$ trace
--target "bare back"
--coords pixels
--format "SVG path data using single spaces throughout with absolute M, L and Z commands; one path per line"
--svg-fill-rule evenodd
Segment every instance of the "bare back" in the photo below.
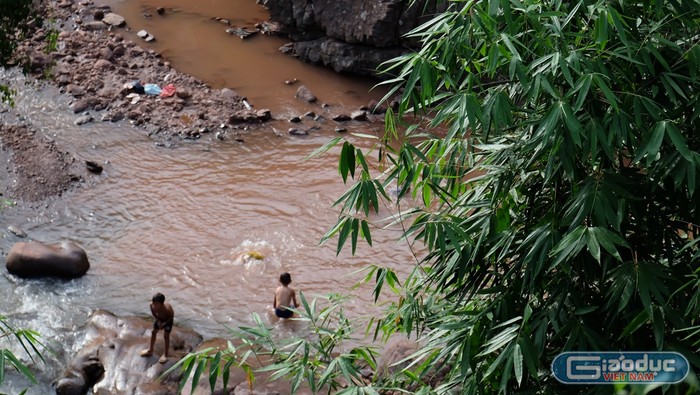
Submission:
M 295 296 L 295 292 L 292 288 L 285 286 L 278 286 L 275 292 L 275 299 L 273 308 L 278 308 L 285 309 L 290 306 L 292 301 L 294 302 L 294 306 L 297 306 L 296 298 Z

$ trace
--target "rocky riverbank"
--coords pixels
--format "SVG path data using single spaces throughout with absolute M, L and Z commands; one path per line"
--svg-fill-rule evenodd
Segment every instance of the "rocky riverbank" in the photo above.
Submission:
M 364 75 L 370 75 L 386 78 L 377 69 L 380 64 L 418 46 L 418 41 L 405 35 L 413 29 L 429 19 L 435 13 L 446 9 L 448 1 L 442 0 L 435 1 L 419 0 L 410 3 L 402 0 L 365 1 L 349 0 L 257 0 L 269 9 L 272 19 L 284 25 L 284 30 L 294 42 L 287 49 L 293 55 L 305 61 L 321 64 L 332 68 L 337 72 L 347 72 Z
M 29 21 L 30 34 L 17 48 L 15 61 L 36 76 L 51 81 L 73 98 L 71 109 L 76 115 L 76 124 L 95 122 L 118 122 L 123 121 L 146 130 L 150 135 L 164 137 L 198 138 L 207 133 L 238 135 L 252 124 L 270 119 L 270 112 L 266 110 L 255 110 L 245 99 L 229 89 L 213 89 L 198 79 L 177 71 L 155 51 L 142 48 L 139 44 L 126 38 L 128 22 L 104 5 L 97 6 L 90 1 L 76 2 L 65 0 L 59 3 L 46 3 L 42 15 L 43 25 L 38 22 L 39 18 Z M 144 40 L 152 38 L 145 33 Z
M 229 138 L 237 139 L 258 124 L 271 118 L 270 110 L 255 110 L 245 99 L 229 89 L 212 89 L 200 80 L 177 71 L 157 53 L 125 38 L 128 22 L 105 6 L 98 6 L 89 1 L 76 2 L 66 0 L 59 2 L 44 1 L 34 18 L 27 21 L 28 33 L 16 48 L 13 63 L 27 71 L 32 77 L 55 85 L 72 98 L 71 105 L 65 111 L 75 113 L 75 123 L 80 126 L 93 122 L 112 122 L 140 128 L 158 140 L 176 138 L 197 139 L 209 133 L 219 139 Z M 70 153 L 61 151 L 52 140 L 38 132 L 29 124 L 17 124 L 6 107 L 1 115 L 0 140 L 3 149 L 0 155 L 6 165 L 1 171 L 0 196 L 14 201 L 37 202 L 63 193 L 79 182 L 89 178 L 97 169 L 89 163 L 81 163 Z M 157 85 L 165 94 L 148 95 L 143 87 L 147 84 Z

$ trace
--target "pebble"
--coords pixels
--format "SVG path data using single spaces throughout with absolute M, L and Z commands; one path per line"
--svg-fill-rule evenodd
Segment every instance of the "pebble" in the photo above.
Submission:
M 367 116 L 366 112 L 362 110 L 357 110 L 359 111 L 353 111 L 350 116 L 351 119 L 357 121 L 367 121 Z
M 345 114 L 342 114 L 335 116 L 331 119 L 334 121 L 339 122 L 343 122 L 351 120 L 350 116 L 349 116 Z
M 79 126 L 93 121 L 93 117 L 91 115 L 87 114 L 88 115 L 84 115 L 76 119 L 74 123 Z

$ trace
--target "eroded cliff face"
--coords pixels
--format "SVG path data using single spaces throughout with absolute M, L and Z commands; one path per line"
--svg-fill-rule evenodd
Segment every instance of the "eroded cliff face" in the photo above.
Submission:
M 405 34 L 426 20 L 432 15 L 446 8 L 447 0 L 418 0 L 409 6 L 409 0 L 258 0 L 270 10 L 272 20 L 285 24 L 289 35 L 295 42 L 292 49 L 294 55 L 306 61 L 323 64 L 332 68 L 339 72 L 349 72 L 370 75 L 378 75 L 376 68 L 381 63 L 392 58 L 413 47 L 417 47 L 417 42 L 406 39 Z

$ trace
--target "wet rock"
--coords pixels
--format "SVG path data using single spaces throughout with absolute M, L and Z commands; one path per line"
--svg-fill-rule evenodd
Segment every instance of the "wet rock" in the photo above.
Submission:
M 382 106 L 380 106 L 378 102 L 375 100 L 371 100 L 368 104 L 367 106 L 370 112 L 374 114 L 383 114 L 387 111 L 386 107 Z
M 290 128 L 287 132 L 291 135 L 298 136 L 306 136 L 308 135 L 308 131 L 294 128 Z
M 301 122 L 301 118 L 298 116 L 294 116 L 289 119 L 290 124 L 291 123 L 299 123 Z
M 279 51 L 280 52 L 284 54 L 291 54 L 294 50 L 294 43 L 291 43 L 291 42 L 282 46 L 278 49 Z
M 53 244 L 46 244 L 38 242 L 21 242 L 13 245 L 6 259 L 6 267 L 9 272 L 23 278 L 48 277 L 74 278 L 83 276 L 88 270 L 90 265 L 85 251 L 73 242 L 65 242 Z
M 316 117 L 316 115 L 313 111 L 309 111 L 304 114 L 304 116 L 308 118 L 312 118 L 312 119 Z
M 141 38 L 147 42 L 150 42 L 155 40 L 155 37 L 145 30 L 140 30 L 137 34 L 138 37 Z M 140 52 L 143 53 L 143 51 Z
M 93 117 L 90 115 L 83 115 L 75 120 L 74 123 L 79 126 L 93 121 Z
M 283 25 L 277 22 L 272 21 L 264 21 L 257 24 L 255 26 L 262 34 L 267 35 L 276 35 L 283 34 L 284 30 Z
M 367 116 L 366 112 L 362 110 L 357 110 L 359 111 L 353 111 L 350 116 L 351 119 L 357 121 L 367 121 Z
M 238 97 L 238 95 L 234 90 L 227 88 L 223 88 L 220 92 L 222 97 L 227 98 L 234 99 Z
M 271 119 L 271 111 L 268 109 L 261 109 L 257 111 L 256 110 L 256 115 L 260 121 L 267 121 Z
M 27 236 L 27 234 L 20 228 L 14 225 L 9 225 L 7 228 L 8 231 L 18 237 L 22 238 L 26 238 Z
M 400 99 L 393 99 L 389 104 L 389 108 L 390 108 L 395 112 L 397 112 L 399 108 L 400 104 Z
M 86 98 L 79 100 L 76 102 L 71 106 L 75 114 L 80 113 L 86 110 L 95 106 L 98 102 L 98 100 L 94 98 Z
M 408 2 L 403 0 L 361 1 L 345 0 L 263 0 L 270 13 L 271 19 L 286 26 L 290 32 L 290 38 L 298 42 L 293 52 L 303 60 L 325 64 L 335 69 L 364 74 L 376 74 L 377 67 L 381 62 L 392 58 L 409 48 L 419 46 L 416 38 L 407 37 L 406 33 L 424 22 L 427 16 L 444 11 L 449 2 L 442 0 L 435 1 L 423 0 Z
M 115 13 L 109 13 L 103 16 L 105 17 L 102 20 L 105 24 L 113 26 L 118 27 L 122 26 L 126 24 L 125 18 Z
M 345 114 L 341 114 L 333 117 L 332 120 L 338 122 L 345 122 L 351 120 L 351 117 Z
M 89 385 L 85 382 L 85 378 L 81 375 L 71 375 L 62 378 L 56 382 L 56 395 L 85 395 L 89 390 Z
M 140 357 L 140 351 L 147 348 L 153 324 L 151 320 L 135 317 L 118 317 L 106 311 L 98 310 L 89 319 L 79 344 L 85 344 L 70 363 L 66 371 L 57 383 L 56 390 L 58 395 L 69 394 L 68 389 L 79 387 L 81 380 L 86 383 L 85 388 L 90 389 L 96 394 L 175 394 L 182 374 L 178 371 L 159 380 L 160 376 L 183 356 L 194 349 L 202 340 L 201 336 L 192 330 L 176 326 L 171 333 L 171 357 L 165 364 L 158 363 L 159 355 L 163 354 L 163 345 L 162 334 L 158 336 L 154 354 L 149 357 Z
M 298 88 L 298 89 L 296 93 L 296 98 L 298 98 L 309 103 L 314 103 L 317 101 L 317 97 L 304 85 L 303 85 Z
M 400 48 L 380 48 L 372 49 L 362 45 L 349 44 L 333 38 L 322 38 L 317 40 L 302 41 L 294 43 L 292 53 L 296 57 L 309 63 L 320 64 L 331 68 L 337 72 L 349 72 L 357 74 L 377 76 L 382 77 L 378 70 L 379 65 L 404 53 L 406 49 Z
M 86 168 L 89 172 L 97 174 L 101 174 L 103 170 L 103 167 L 94 161 L 86 160 L 85 162 Z
M 244 39 L 248 38 L 252 35 L 253 35 L 258 32 L 257 31 L 253 31 L 242 28 L 228 28 L 230 29 L 226 29 L 226 33 L 237 36 L 242 39 Z
M 94 21 L 92 22 L 88 22 L 81 25 L 82 29 L 88 31 L 100 31 L 105 30 L 109 27 L 107 25 L 101 21 Z

